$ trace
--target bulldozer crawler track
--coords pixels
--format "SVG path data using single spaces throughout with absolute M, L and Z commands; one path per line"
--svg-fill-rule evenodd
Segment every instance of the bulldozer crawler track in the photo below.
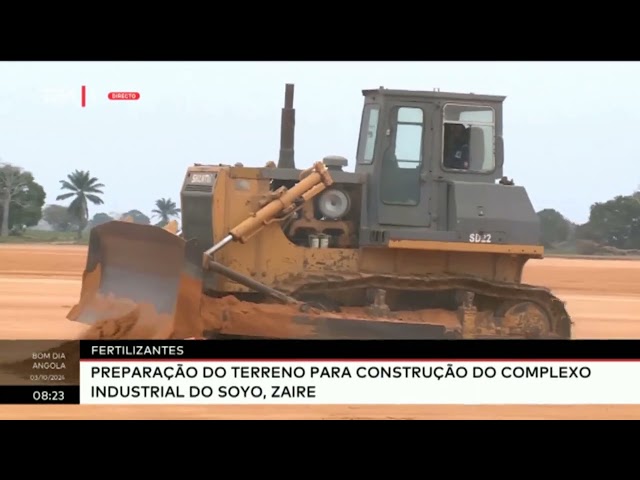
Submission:
M 293 290 L 292 295 L 311 294 L 317 295 L 328 294 L 340 290 L 371 288 L 406 291 L 435 292 L 451 290 L 467 291 L 479 295 L 497 299 L 502 306 L 509 302 L 530 302 L 536 304 L 548 315 L 552 337 L 570 338 L 572 322 L 563 302 L 546 288 L 524 284 L 516 284 L 482 279 L 470 276 L 448 275 L 411 276 L 381 275 L 340 276 L 334 274 L 322 278 L 312 279 L 307 277 L 307 283 Z

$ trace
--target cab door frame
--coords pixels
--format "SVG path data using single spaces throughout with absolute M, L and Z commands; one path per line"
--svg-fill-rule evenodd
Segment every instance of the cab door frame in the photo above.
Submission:
M 427 227 L 431 225 L 429 182 L 429 173 L 433 159 L 433 146 L 438 143 L 434 137 L 434 119 L 438 113 L 438 105 L 434 102 L 398 100 L 386 101 L 384 128 L 381 132 L 379 161 L 376 162 L 377 192 L 377 219 L 380 226 Z

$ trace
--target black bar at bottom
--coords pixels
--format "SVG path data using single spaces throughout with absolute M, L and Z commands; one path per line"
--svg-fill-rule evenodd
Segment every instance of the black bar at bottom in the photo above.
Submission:
M 79 404 L 80 396 L 80 387 L 67 385 L 61 386 L 53 386 L 22 385 L 18 386 L 0 386 L 0 404 L 23 404 L 21 405 L 29 404 L 33 405 L 40 404 Z
M 80 341 L 80 359 L 137 359 L 141 360 L 168 359 L 179 361 L 191 359 L 238 359 L 242 360 L 257 359 L 455 359 L 564 359 L 568 360 L 583 359 L 640 359 L 640 340 L 512 340 L 182 340 L 140 340 Z

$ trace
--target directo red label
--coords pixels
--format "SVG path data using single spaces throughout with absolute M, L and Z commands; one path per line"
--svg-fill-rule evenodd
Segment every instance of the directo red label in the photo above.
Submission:
M 140 96 L 141 95 L 137 92 L 110 92 L 107 97 L 111 100 L 139 100 Z

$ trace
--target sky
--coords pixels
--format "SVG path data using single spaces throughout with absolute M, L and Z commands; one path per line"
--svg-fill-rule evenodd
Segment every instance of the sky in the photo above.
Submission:
M 554 208 L 576 223 L 588 221 L 590 204 L 633 192 L 640 184 L 640 158 L 630 126 L 640 125 L 640 62 L 0 62 L 0 161 L 18 165 L 32 172 L 47 193 L 47 204 L 56 203 L 61 179 L 75 169 L 88 170 L 105 184 L 104 206 L 90 206 L 90 214 L 137 209 L 150 216 L 156 199 L 167 196 L 179 203 L 179 192 L 186 170 L 193 163 L 233 164 L 240 161 L 246 166 L 260 166 L 278 158 L 280 119 L 285 83 L 295 83 L 296 132 L 295 147 L 297 167 L 306 167 L 328 155 L 342 155 L 349 159 L 348 170 L 353 171 L 363 99 L 362 90 L 381 86 L 397 89 L 434 90 L 507 96 L 504 106 L 505 175 L 526 187 L 535 209 Z M 110 101 L 107 93 L 114 91 L 140 92 L 138 101 Z M 81 107 L 81 85 L 87 88 L 86 107 Z

